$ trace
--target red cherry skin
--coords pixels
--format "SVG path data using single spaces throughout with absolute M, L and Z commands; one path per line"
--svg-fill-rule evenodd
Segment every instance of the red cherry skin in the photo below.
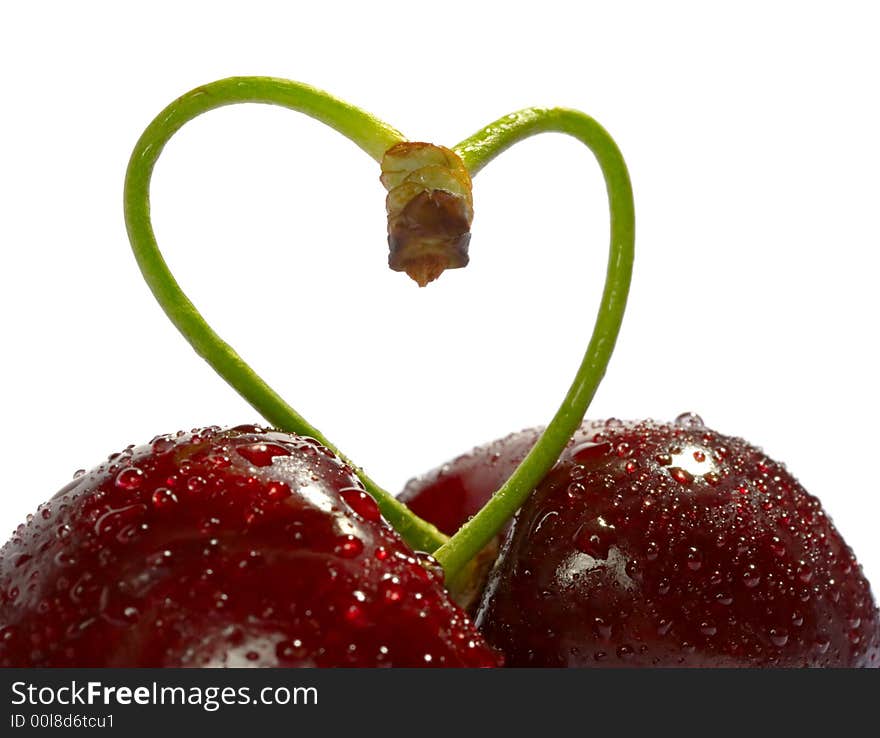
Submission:
M 444 533 L 451 536 L 483 507 L 488 500 L 508 479 L 538 440 L 544 428 L 531 428 L 510 434 L 485 445 L 479 446 L 447 463 L 409 481 L 398 496 L 416 515 L 431 522 Z M 587 429 L 582 428 L 577 430 L 568 444 L 568 448 L 588 440 Z
M 611 421 L 585 423 L 579 436 L 517 515 L 478 607 L 477 623 L 489 642 L 503 651 L 508 666 L 604 667 L 611 666 L 733 667 L 880 666 L 880 621 L 871 591 L 854 556 L 821 507 L 782 466 L 742 439 L 727 437 L 705 428 L 696 416 L 687 415 L 674 424 Z M 476 507 L 495 490 L 476 486 L 482 450 L 455 462 L 434 479 L 467 491 L 468 507 Z M 520 459 L 529 433 L 484 448 Z M 430 482 L 420 491 L 418 481 L 410 484 L 406 493 L 414 510 L 421 495 L 437 505 Z
M 441 582 L 387 524 L 351 469 L 314 440 L 244 425 L 227 431 L 211 428 L 153 439 L 153 443 L 116 454 L 87 474 L 78 476 L 17 529 L 0 553 L 0 665 L 21 667 L 298 666 L 496 666 L 499 662 L 461 610 L 447 596 Z
M 503 485 L 532 447 L 540 435 L 540 429 L 528 429 L 505 437 L 483 446 L 478 447 L 446 464 L 408 482 L 398 497 L 418 516 L 433 523 L 441 532 L 451 536 L 471 517 L 479 511 L 493 493 Z

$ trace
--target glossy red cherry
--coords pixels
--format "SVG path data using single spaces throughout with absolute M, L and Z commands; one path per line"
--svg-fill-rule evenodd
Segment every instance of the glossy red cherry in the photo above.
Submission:
M 687 415 L 674 424 L 590 422 L 518 514 L 478 607 L 477 623 L 488 640 L 503 651 L 510 666 L 879 666 L 880 662 L 880 622 L 871 591 L 854 556 L 820 506 L 781 465 L 741 439 L 723 436 L 704 427 L 696 416 Z M 457 461 L 432 478 L 411 483 L 406 493 L 413 508 L 428 512 L 416 499 L 435 500 L 436 485 L 466 491 L 452 509 L 459 515 L 495 490 L 478 488 L 479 468 L 492 465 L 487 453 L 500 454 L 493 464 L 506 469 L 533 441 L 535 433 L 520 434 Z
M 461 610 L 448 599 L 440 581 L 398 537 L 348 466 L 314 440 L 250 427 L 224 431 L 212 428 L 156 438 L 150 445 L 128 449 L 71 482 L 21 526 L 0 552 L 0 666 L 494 666 L 498 661 Z

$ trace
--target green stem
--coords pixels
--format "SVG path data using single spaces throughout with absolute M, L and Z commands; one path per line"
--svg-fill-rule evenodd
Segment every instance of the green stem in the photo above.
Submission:
M 138 264 L 146 281 L 165 313 L 198 353 L 272 425 L 283 430 L 313 437 L 348 461 L 325 436 L 302 417 L 259 377 L 237 353 L 213 331 L 177 283 L 159 250 L 151 223 L 149 189 L 154 166 L 165 144 L 185 123 L 210 110 L 235 103 L 259 103 L 279 105 L 308 115 L 340 131 L 378 162 L 389 147 L 405 139 L 399 132 L 363 111 L 312 87 L 287 80 L 262 77 L 237 77 L 210 83 L 185 94 L 162 111 L 145 130 L 132 153 L 125 179 L 124 208 L 127 231 Z M 357 474 L 388 520 L 412 547 L 418 550 L 433 551 L 447 539 L 434 526 L 418 518 L 401 503 L 371 480 L 362 470 L 355 467 Z
M 630 285 L 634 252 L 634 209 L 631 185 L 626 166 L 618 147 L 606 131 L 590 117 L 577 111 L 556 108 L 552 109 L 527 109 L 500 119 L 459 144 L 454 149 L 473 175 L 505 149 L 524 138 L 543 132 L 561 132 L 577 138 L 592 151 L 599 164 L 606 182 L 610 214 L 610 251 L 605 285 L 593 333 L 575 378 L 559 409 L 533 448 L 509 479 L 480 511 L 433 554 L 445 569 L 447 582 L 453 582 L 463 569 L 505 524 L 552 467 L 579 426 L 604 374 L 619 333 Z

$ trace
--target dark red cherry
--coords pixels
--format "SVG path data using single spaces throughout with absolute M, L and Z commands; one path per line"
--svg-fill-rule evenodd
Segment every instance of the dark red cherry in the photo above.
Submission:
M 741 439 L 723 436 L 704 427 L 697 416 L 687 415 L 674 424 L 590 422 L 518 514 L 478 607 L 477 622 L 488 641 L 503 651 L 510 666 L 880 666 L 880 622 L 871 591 L 854 556 L 820 506 L 781 465 Z M 480 452 L 457 461 L 434 480 L 468 490 L 469 505 L 476 506 L 494 490 L 475 488 Z M 513 458 L 522 455 L 522 435 L 485 449 Z M 406 493 L 415 509 L 421 496 L 432 500 L 433 485 L 413 483 Z
M 127 449 L 70 483 L 17 529 L 0 553 L 0 666 L 494 666 L 498 661 L 461 610 L 448 599 L 441 583 L 388 525 L 350 468 L 314 440 L 250 427 L 222 431 L 214 427 L 155 439 L 150 445 Z

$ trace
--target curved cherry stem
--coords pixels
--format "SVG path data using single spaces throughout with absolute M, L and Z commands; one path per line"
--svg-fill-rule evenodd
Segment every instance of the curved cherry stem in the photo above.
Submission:
M 306 114 L 332 127 L 350 139 L 373 158 L 379 162 L 387 148 L 406 139 L 399 132 L 365 112 L 310 86 L 282 79 L 263 77 L 238 77 L 217 81 L 192 90 L 165 108 L 145 130 L 136 145 L 129 163 L 125 179 L 124 208 L 127 231 L 138 264 L 146 281 L 163 310 L 196 351 L 273 426 L 283 430 L 313 437 L 347 461 L 334 445 L 281 398 L 208 324 L 177 283 L 159 250 L 151 223 L 149 189 L 154 166 L 165 144 L 185 123 L 210 110 L 236 103 L 260 103 L 278 105 Z M 433 551 L 447 539 L 434 526 L 418 518 L 404 505 L 370 479 L 361 469 L 352 464 L 365 487 L 376 500 L 383 514 L 407 542 L 417 550 Z
M 609 362 L 621 325 L 631 281 L 635 233 L 633 194 L 627 168 L 618 147 L 608 133 L 592 118 L 578 111 L 558 108 L 548 109 L 533 108 L 511 114 L 489 125 L 454 148 L 473 176 L 493 158 L 515 143 L 537 133 L 556 132 L 571 135 L 585 144 L 597 159 L 605 179 L 610 211 L 610 251 L 605 285 L 593 333 L 575 378 L 559 409 L 531 451 L 506 482 L 483 508 L 434 554 L 446 572 L 447 582 L 453 582 L 463 569 L 506 523 L 550 470 L 581 423 Z
M 542 132 L 562 132 L 576 137 L 592 150 L 605 176 L 611 217 L 611 246 L 606 282 L 594 331 L 577 375 L 560 408 L 528 456 L 486 506 L 449 541 L 432 525 L 422 520 L 355 466 L 359 478 L 376 500 L 386 518 L 413 548 L 434 552 L 451 582 L 508 520 L 554 464 L 580 423 L 606 369 L 618 334 L 629 289 L 634 251 L 634 213 L 631 187 L 625 163 L 614 141 L 592 118 L 575 110 L 534 108 L 503 117 L 454 148 L 473 176 L 496 155 L 523 138 Z M 312 87 L 287 80 L 262 77 L 236 77 L 218 81 L 190 91 L 163 110 L 145 130 L 134 149 L 126 175 L 124 201 L 126 225 L 135 256 L 146 281 L 163 310 L 197 352 L 271 424 L 283 430 L 311 436 L 348 461 L 331 442 L 269 387 L 228 344 L 215 333 L 178 285 L 159 250 L 151 224 L 149 190 L 154 165 L 168 140 L 188 121 L 217 107 L 244 102 L 279 105 L 308 115 L 338 130 L 379 162 L 387 149 L 405 139 L 399 132 L 361 110 Z

